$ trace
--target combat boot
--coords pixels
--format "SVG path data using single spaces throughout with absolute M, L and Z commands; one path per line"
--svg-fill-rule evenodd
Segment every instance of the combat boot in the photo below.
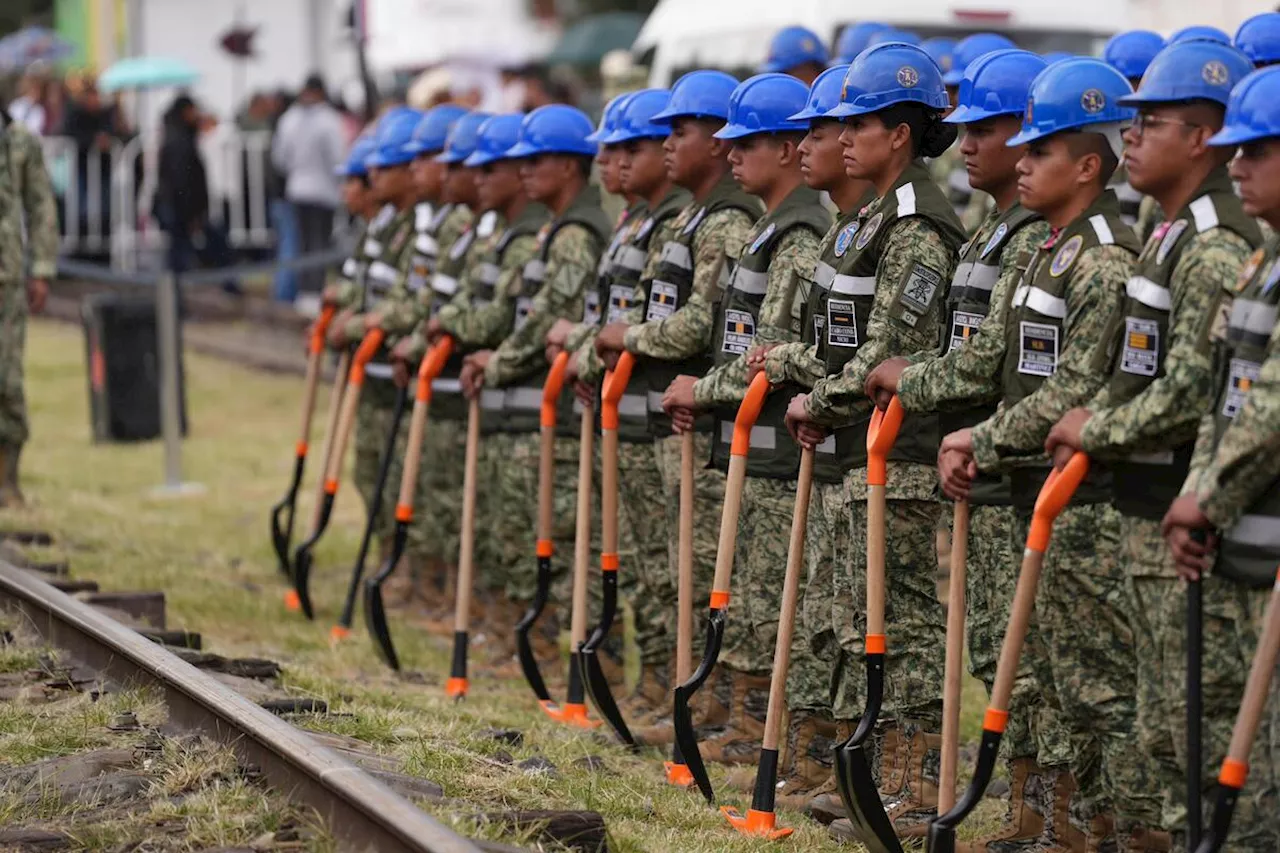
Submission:
M 905 768 L 902 785 L 899 791 L 887 797 L 882 796 L 886 812 L 899 838 L 923 838 L 927 832 L 928 825 L 937 815 L 942 735 L 925 731 L 921 724 L 907 721 L 899 733 L 900 742 L 906 743 Z
M 771 677 L 738 672 L 733 675 L 733 694 L 729 720 L 723 730 L 703 743 L 702 753 L 704 760 L 731 765 L 755 764 L 759 758 L 765 726 Z
M 655 722 L 657 718 L 669 717 L 671 709 L 670 667 L 664 665 L 642 664 L 640 674 L 633 691 L 618 706 L 628 720 L 633 720 L 639 725 L 646 725 Z
M 803 711 L 792 713 L 787 727 L 786 750 L 782 774 L 782 782 L 775 799 L 776 807 L 800 811 L 805 809 L 815 797 L 835 791 L 836 782 L 833 770 L 833 748 L 837 744 L 838 730 L 834 721 L 819 714 Z
M 1075 848 L 1060 845 L 1053 817 L 1058 786 L 1065 785 L 1074 791 L 1074 785 L 1065 769 L 1051 768 L 1047 770 L 1039 767 L 1031 757 L 1014 759 L 1010 764 L 1010 801 L 1003 826 L 993 834 L 970 842 L 956 842 L 956 853 L 1055 853 L 1067 853 Z M 1069 804 L 1070 793 L 1062 800 L 1064 818 Z
M 1096 815 L 1090 819 L 1087 830 L 1084 847 L 1085 853 L 1119 853 L 1120 851 L 1118 839 L 1116 835 L 1113 814 Z
M 0 449 L 0 509 L 19 509 L 25 507 L 26 503 L 19 486 L 18 468 L 22 447 L 14 445 L 2 445 Z
M 1124 853 L 1170 853 L 1173 849 L 1173 839 L 1171 834 L 1160 830 L 1142 829 L 1135 829 L 1126 840 L 1126 845 L 1123 849 Z
M 834 773 L 831 791 L 816 792 L 804 810 L 806 815 L 820 824 L 829 825 L 835 821 L 847 818 L 847 812 L 835 786 Z M 834 763 L 834 750 L 851 736 L 855 728 L 855 722 L 847 720 L 837 720 L 835 724 L 836 736 L 831 753 L 831 759 Z

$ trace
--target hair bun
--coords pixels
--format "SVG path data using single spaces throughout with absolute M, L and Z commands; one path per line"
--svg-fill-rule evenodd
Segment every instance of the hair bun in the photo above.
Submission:
M 953 145 L 958 137 L 958 128 L 954 125 L 943 122 L 940 114 L 934 114 L 929 117 L 921 135 L 920 146 L 920 153 L 926 157 L 933 158 L 940 156 Z

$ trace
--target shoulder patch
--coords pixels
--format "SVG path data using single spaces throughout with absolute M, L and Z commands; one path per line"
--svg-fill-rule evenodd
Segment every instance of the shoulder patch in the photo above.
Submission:
M 987 257 L 1000 243 L 1006 236 L 1009 230 L 1007 223 L 1002 222 L 984 246 L 980 254 L 981 259 Z
M 770 223 L 764 231 L 760 233 L 752 243 L 749 249 L 750 254 L 755 254 L 776 231 L 777 229 L 776 223 Z
M 1050 269 L 1051 276 L 1058 277 L 1069 268 L 1077 257 L 1083 245 L 1083 237 L 1077 234 L 1066 242 L 1057 252 L 1052 261 Z
M 938 271 L 918 263 L 914 263 L 907 275 L 900 291 L 899 300 L 904 307 L 917 314 L 925 314 L 930 308 L 943 283 L 943 277 Z
M 1260 248 L 1254 252 L 1241 270 L 1235 288 L 1236 292 L 1241 292 L 1252 279 L 1258 270 L 1266 254 L 1264 249 Z
M 480 218 L 476 228 L 477 235 L 482 238 L 488 238 L 493 234 L 497 224 L 498 216 L 495 211 L 491 210 L 485 212 Z
M 836 257 L 843 257 L 846 253 L 853 242 L 855 236 L 858 232 L 861 224 L 859 221 L 854 221 L 846 226 L 837 234 L 834 245 L 834 250 Z
M 554 291 L 560 295 L 571 298 L 575 298 L 583 291 L 584 285 L 589 277 L 589 273 L 580 267 L 569 265 L 560 267 L 551 283 Z
M 1180 219 L 1170 225 L 1163 237 L 1156 254 L 1156 263 L 1162 265 L 1172 250 L 1178 239 L 1189 226 L 1188 220 Z
M 875 214 L 861 229 L 855 244 L 855 248 L 860 251 L 866 246 L 875 235 L 883 220 L 883 212 Z

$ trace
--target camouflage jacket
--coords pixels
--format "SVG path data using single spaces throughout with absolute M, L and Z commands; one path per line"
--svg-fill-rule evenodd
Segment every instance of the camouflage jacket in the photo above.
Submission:
M 377 270 L 383 270 L 394 279 L 385 295 L 371 304 L 364 304 L 364 313 L 378 313 L 382 315 L 382 327 L 391 343 L 413 329 L 417 315 L 416 301 L 407 286 L 408 272 L 407 259 L 411 253 L 414 231 L 414 208 L 397 211 L 383 233 L 385 247 L 378 261 L 371 263 L 366 274 L 366 290 L 369 278 L 380 274 Z M 356 315 L 349 322 L 345 332 L 350 340 L 360 340 L 364 334 L 364 318 Z
M 26 279 L 25 260 L 29 248 L 31 259 L 30 276 L 40 279 L 51 279 L 56 276 L 59 233 L 55 199 L 39 140 L 0 109 L 0 284 L 24 283 Z

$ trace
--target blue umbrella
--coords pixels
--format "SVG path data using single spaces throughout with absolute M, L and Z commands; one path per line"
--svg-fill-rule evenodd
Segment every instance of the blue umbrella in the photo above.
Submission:
M 32 26 L 17 31 L 0 40 L 0 67 L 9 70 L 25 68 L 36 63 L 54 63 L 68 58 L 74 54 L 76 49 L 74 45 L 47 28 Z
M 119 61 L 108 68 L 98 79 L 98 86 L 104 93 L 124 89 L 140 89 L 190 85 L 199 78 L 199 73 L 185 61 L 167 57 L 137 57 Z

